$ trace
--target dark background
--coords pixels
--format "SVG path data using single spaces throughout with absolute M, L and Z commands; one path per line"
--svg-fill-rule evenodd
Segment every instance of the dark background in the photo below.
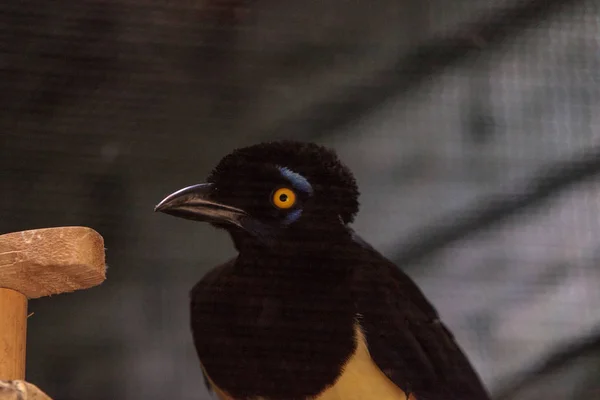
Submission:
M 162 1 L 148 0 L 24 0 L 0 3 L 0 233 L 63 225 L 87 225 L 101 232 L 107 244 L 108 280 L 95 289 L 31 301 L 28 338 L 28 378 L 57 400 L 164 399 L 207 399 L 188 328 L 187 292 L 208 268 L 234 255 L 228 236 L 207 226 L 152 213 L 154 205 L 172 190 L 204 180 L 213 165 L 233 148 L 269 139 L 295 138 L 333 146 L 356 174 L 362 193 L 362 210 L 354 226 L 360 234 L 417 280 L 455 334 L 496 399 L 600 399 L 600 186 L 600 0 L 426 0 L 308 0 L 302 1 L 246 0 Z

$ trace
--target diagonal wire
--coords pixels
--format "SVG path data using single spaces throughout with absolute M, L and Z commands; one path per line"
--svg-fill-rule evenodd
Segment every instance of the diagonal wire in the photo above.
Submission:
M 392 259 L 401 266 L 417 263 L 457 241 L 462 240 L 480 231 L 491 228 L 496 224 L 504 222 L 508 218 L 516 216 L 530 208 L 539 206 L 552 199 L 561 192 L 569 189 L 573 186 L 600 175 L 600 148 L 595 148 L 575 158 L 565 161 L 561 161 L 546 167 L 529 181 L 525 186 L 526 190 L 516 194 L 497 195 L 480 201 L 478 205 L 468 206 L 464 212 L 455 213 L 427 227 L 421 229 L 411 235 L 415 239 L 400 246 L 400 250 Z M 457 222 L 456 214 L 461 216 Z
M 466 59 L 492 49 L 529 27 L 536 25 L 553 14 L 564 11 L 565 7 L 580 4 L 587 0 L 531 0 L 525 1 L 473 23 L 466 24 L 454 34 L 432 40 L 408 53 L 402 53 L 401 57 L 386 70 L 369 80 L 369 85 L 349 88 L 344 93 L 329 100 L 313 105 L 300 115 L 289 119 L 263 133 L 268 137 L 275 137 L 282 132 L 311 140 L 315 140 L 351 124 L 399 93 L 417 89 L 419 85 L 435 74 L 439 74 L 442 70 Z
M 494 397 L 495 400 L 509 400 L 514 398 L 522 390 L 532 383 L 547 376 L 559 371 L 570 363 L 581 357 L 596 353 L 600 353 L 600 328 L 595 333 L 579 341 L 570 344 L 548 356 L 544 361 L 538 364 L 528 371 L 522 374 L 517 381 L 501 389 Z

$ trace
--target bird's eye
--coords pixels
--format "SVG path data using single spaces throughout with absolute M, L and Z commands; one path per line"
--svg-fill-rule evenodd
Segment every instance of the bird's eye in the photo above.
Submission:
M 277 208 L 282 209 L 288 209 L 292 207 L 296 202 L 296 195 L 294 191 L 288 188 L 279 188 L 273 192 L 272 197 L 272 202 Z

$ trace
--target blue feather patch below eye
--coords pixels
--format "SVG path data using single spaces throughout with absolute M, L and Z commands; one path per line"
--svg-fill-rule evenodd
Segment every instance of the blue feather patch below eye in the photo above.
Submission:
M 281 174 L 297 189 L 307 194 L 311 195 L 313 194 L 313 190 L 312 186 L 305 177 L 285 167 L 277 167 Z
M 296 221 L 301 215 L 302 214 L 302 210 L 301 209 L 297 209 L 287 214 L 284 219 L 284 224 L 288 225 L 289 224 Z

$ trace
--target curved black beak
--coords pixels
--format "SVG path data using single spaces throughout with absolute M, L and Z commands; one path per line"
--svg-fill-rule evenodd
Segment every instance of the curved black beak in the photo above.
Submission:
M 219 224 L 226 223 L 235 225 L 240 227 L 244 217 L 247 217 L 247 213 L 240 209 L 210 200 L 210 195 L 214 186 L 208 182 L 187 187 L 179 190 L 171 194 L 161 201 L 154 209 L 155 212 L 162 212 L 174 216 L 187 219 L 199 221 L 210 222 Z

